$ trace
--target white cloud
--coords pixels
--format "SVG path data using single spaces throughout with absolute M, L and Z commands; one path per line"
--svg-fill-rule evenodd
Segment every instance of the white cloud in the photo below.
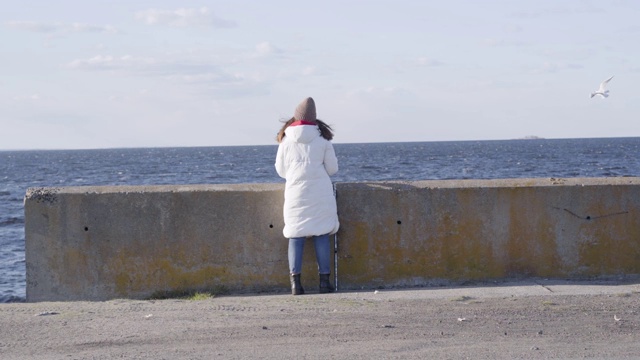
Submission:
M 619 30 L 620 32 L 629 33 L 636 33 L 640 32 L 640 25 L 634 25 L 630 26 L 627 26 Z
M 38 101 L 42 98 L 41 97 L 38 93 L 35 93 L 31 95 L 14 96 L 13 99 L 13 100 L 18 101 Z
M 52 33 L 57 31 L 61 28 L 61 24 L 41 23 L 36 22 L 32 21 L 9 21 L 4 24 L 9 27 L 19 30 L 44 33 Z
M 433 67 L 440 66 L 444 65 L 444 63 L 438 60 L 431 58 L 423 57 L 416 59 L 416 64 L 419 66 Z
M 255 53 L 257 57 L 264 57 L 276 54 L 280 54 L 284 52 L 283 51 L 277 47 L 268 42 L 265 41 L 260 43 L 256 45 L 255 49 L 256 53 Z
M 159 59 L 152 57 L 145 57 L 126 55 L 121 56 L 109 55 L 97 55 L 92 57 L 76 59 L 66 64 L 66 68 L 77 70 L 95 71 L 110 70 L 116 70 L 126 73 L 138 75 L 151 75 L 174 79 L 180 79 L 186 82 L 195 83 L 200 82 L 204 79 L 211 79 L 217 74 L 221 72 L 220 68 L 209 59 L 188 58 L 188 59 L 173 58 Z
M 158 63 L 154 58 L 145 58 L 135 57 L 128 55 L 117 57 L 110 55 L 98 55 L 91 58 L 85 59 L 76 59 L 67 64 L 67 67 L 72 69 L 95 70 L 124 69 L 146 69 Z
M 267 89 L 269 82 L 262 78 L 259 74 L 249 75 L 221 68 L 207 60 L 197 59 L 163 59 L 129 56 L 98 55 L 90 58 L 76 59 L 66 64 L 67 69 L 90 71 L 112 71 L 127 75 L 159 78 L 171 84 L 191 86 L 202 92 L 219 94 L 223 96 L 242 96 L 268 93 Z M 115 96 L 108 100 L 113 101 L 122 100 Z
M 204 27 L 227 28 L 236 26 L 235 22 L 219 18 L 205 7 L 197 9 L 193 8 L 180 8 L 176 10 L 168 10 L 150 9 L 136 13 L 136 18 L 149 25 L 166 25 L 174 27 Z
M 74 23 L 69 26 L 71 31 L 75 32 L 86 33 L 117 33 L 117 31 L 114 27 L 110 25 L 102 26 L 95 25 L 83 23 Z
M 314 77 L 324 77 L 332 75 L 332 69 L 323 66 L 319 67 L 315 65 L 308 65 L 296 64 L 293 62 L 286 62 L 288 65 L 280 67 L 277 71 L 271 71 L 266 73 L 275 81 L 282 81 L 290 83 L 296 83 L 304 78 L 311 79 L 312 83 L 316 81 Z
M 529 44 L 523 41 L 510 39 L 502 39 L 488 38 L 483 41 L 484 45 L 491 47 L 515 47 L 528 46 Z
M 314 75 L 318 73 L 317 68 L 314 66 L 306 66 L 302 71 L 302 75 L 307 76 L 309 76 Z
M 132 90 L 129 90 L 119 94 L 113 94 L 107 97 L 107 101 L 115 103 L 120 103 L 129 102 L 133 103 L 142 101 L 151 94 L 148 89 L 140 89 L 136 91 Z
M 30 21 L 11 21 L 4 23 L 9 27 L 18 30 L 49 34 L 62 33 L 108 33 L 113 34 L 118 32 L 116 28 L 110 25 L 98 25 L 82 23 L 61 23 L 63 22 L 50 23 Z
M 222 72 L 206 72 L 208 73 L 188 74 L 182 74 L 178 73 L 167 76 L 167 79 L 185 83 L 190 84 L 195 84 L 230 83 L 241 82 L 244 80 L 244 76 L 240 74 L 230 74 Z
M 66 64 L 67 68 L 75 70 L 95 71 L 112 70 L 135 75 L 151 75 L 174 79 L 181 78 L 194 80 L 188 82 L 196 82 L 196 78 L 218 68 L 214 65 L 186 60 L 165 59 L 161 60 L 151 57 L 143 57 L 127 55 L 120 56 L 108 55 L 97 55 L 92 57 L 76 59 Z
M 605 13 L 606 9 L 591 5 L 591 2 L 582 1 L 581 5 L 570 8 L 560 6 L 552 8 L 542 8 L 535 10 L 526 10 L 513 12 L 511 16 L 516 18 L 525 19 L 532 19 L 550 16 L 567 16 L 585 14 L 594 14 Z M 558 4 L 562 4 L 561 2 L 557 2 Z
M 575 48 L 564 48 L 544 49 L 543 51 L 537 52 L 540 57 L 547 59 L 554 59 L 557 61 L 573 62 L 580 61 L 586 61 L 592 59 L 596 56 L 598 56 L 598 49 L 590 48 L 573 47 Z
M 583 65 L 574 63 L 569 63 L 549 62 L 545 62 L 533 71 L 535 73 L 554 73 L 565 70 L 579 70 L 583 68 Z
M 347 92 L 347 98 L 355 98 L 353 97 L 362 98 L 388 98 L 396 96 L 400 96 L 407 91 L 397 87 L 385 87 L 367 86 L 369 87 L 360 88 L 352 90 Z
M 523 29 L 520 25 L 513 24 L 508 25 L 504 26 L 504 31 L 507 33 L 520 33 L 524 30 Z

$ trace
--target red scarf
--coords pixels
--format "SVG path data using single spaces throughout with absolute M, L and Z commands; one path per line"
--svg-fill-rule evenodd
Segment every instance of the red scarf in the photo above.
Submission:
M 316 125 L 318 124 L 309 121 L 303 120 L 299 120 L 291 123 L 290 126 L 308 125 Z

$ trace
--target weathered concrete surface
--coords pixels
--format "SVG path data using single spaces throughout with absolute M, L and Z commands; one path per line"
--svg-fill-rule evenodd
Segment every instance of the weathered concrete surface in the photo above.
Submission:
M 640 273 L 640 178 L 608 178 L 604 179 L 537 179 L 351 183 L 336 184 L 341 225 L 339 233 L 339 284 L 341 289 L 426 285 L 454 281 L 519 277 L 580 277 Z M 145 298 L 156 292 L 223 287 L 235 292 L 287 289 L 287 240 L 282 237 L 283 184 L 243 184 L 237 185 L 83 187 L 30 189 L 25 199 L 26 225 L 27 301 L 96 300 L 119 298 Z M 312 243 L 305 248 L 303 278 L 305 289 L 313 291 L 317 286 L 317 274 Z
M 337 183 L 338 207 L 341 223 L 339 235 L 339 253 L 340 285 L 345 288 L 428 285 L 444 281 L 520 277 L 583 277 L 604 275 L 640 273 L 640 178 L 575 179 L 534 179 L 437 181 L 378 183 Z
M 284 185 L 280 184 L 244 184 L 234 185 L 79 187 L 30 189 L 25 199 L 27 278 L 27 301 L 86 300 L 99 300 L 117 298 L 144 298 L 158 292 L 217 288 L 222 286 L 233 292 L 285 289 L 288 285 L 287 241 L 282 234 L 283 222 L 282 213 Z M 305 249 L 304 267 L 306 287 L 318 286 L 313 247 L 310 243 Z

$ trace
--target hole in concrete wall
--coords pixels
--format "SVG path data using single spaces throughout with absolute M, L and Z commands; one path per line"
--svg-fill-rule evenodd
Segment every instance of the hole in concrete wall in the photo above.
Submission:
M 269 228 L 273 228 L 273 224 L 271 224 L 270 223 Z
M 84 227 L 84 231 L 88 231 L 90 229 L 88 227 Z
M 400 220 L 398 220 L 397 223 L 399 225 L 401 225 L 402 221 Z
M 586 216 L 587 221 L 588 220 L 591 220 L 591 216 Z

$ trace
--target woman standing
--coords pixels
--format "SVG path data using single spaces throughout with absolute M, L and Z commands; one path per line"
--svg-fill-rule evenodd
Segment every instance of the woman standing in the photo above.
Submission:
M 314 100 L 309 97 L 302 101 L 295 110 L 294 117 L 287 121 L 280 130 L 277 137 L 279 144 L 275 165 L 277 173 L 286 180 L 284 208 L 283 212 L 285 226 L 283 232 L 284 236 L 289 239 L 288 255 L 292 295 L 304 294 L 300 279 L 301 273 L 303 250 L 306 238 L 313 237 L 319 274 L 319 293 L 326 293 L 335 291 L 329 280 L 330 274 L 330 235 L 337 233 L 339 226 L 336 202 L 330 177 L 338 171 L 337 159 L 331 142 L 333 135 L 331 127 L 316 118 L 316 109 Z

